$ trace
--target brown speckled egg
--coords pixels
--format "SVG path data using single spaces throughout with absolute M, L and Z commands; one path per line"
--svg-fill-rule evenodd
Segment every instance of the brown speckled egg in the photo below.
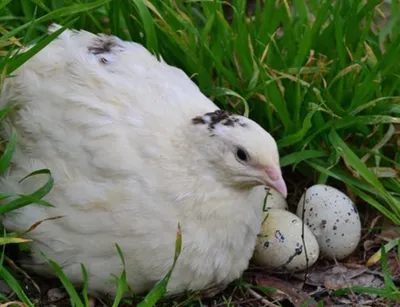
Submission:
M 322 255 L 329 259 L 343 259 L 352 253 L 358 245 L 361 235 L 361 224 L 358 212 L 355 206 L 349 197 L 340 191 L 332 187 L 325 185 L 319 184 L 311 187 L 302 195 L 298 205 L 296 215 L 303 219 L 306 225 L 311 229 L 318 241 Z
M 308 227 L 304 225 L 304 243 L 302 237 L 303 229 L 302 221 L 294 213 L 280 209 L 269 209 L 263 222 L 257 239 L 257 243 L 254 252 L 252 262 L 257 265 L 271 269 L 277 269 L 291 271 L 300 271 L 306 269 L 307 265 L 307 260 L 305 254 L 304 244 L 305 242 L 308 258 L 308 266 L 312 266 L 318 258 L 319 254 L 319 247 L 316 238 Z

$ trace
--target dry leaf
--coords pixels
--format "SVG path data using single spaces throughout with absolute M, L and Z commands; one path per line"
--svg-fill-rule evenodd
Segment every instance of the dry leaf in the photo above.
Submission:
M 293 284 L 283 281 L 275 277 L 262 275 L 258 275 L 256 278 L 256 284 L 263 287 L 268 287 L 275 288 L 279 290 L 279 292 L 267 294 L 276 299 L 283 299 L 283 298 L 287 299 L 295 306 L 305 306 L 302 304 L 306 303 L 306 306 L 315 307 L 317 306 L 317 304 L 312 297 L 305 292 L 300 289 L 294 287 Z

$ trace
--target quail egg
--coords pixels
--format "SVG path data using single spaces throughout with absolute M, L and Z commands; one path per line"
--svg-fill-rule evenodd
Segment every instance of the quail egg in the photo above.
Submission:
M 252 193 L 254 194 L 256 199 L 260 199 L 261 204 L 262 202 L 262 207 L 264 212 L 268 210 L 273 208 L 277 209 L 288 210 L 288 205 L 286 199 L 277 191 L 275 189 L 263 186 L 257 186 L 252 189 Z
M 266 195 L 265 197 L 263 211 L 274 208 L 277 209 L 288 210 L 288 205 L 286 199 L 279 192 L 272 188 L 267 188 L 265 189 Z
M 288 211 L 280 209 L 269 209 L 261 226 L 252 260 L 254 264 L 271 269 L 284 269 L 288 271 L 300 271 L 306 269 L 307 266 L 312 266 L 318 258 L 319 254 L 319 248 L 318 243 L 315 237 L 308 227 L 294 214 Z M 304 242 L 302 237 L 304 232 Z
M 355 250 L 360 240 L 361 234 L 361 224 L 358 212 L 355 206 L 349 197 L 340 191 L 330 186 L 318 184 L 306 190 L 299 201 L 296 214 L 303 219 L 306 225 L 311 229 L 318 241 L 321 252 L 327 259 L 344 259 Z

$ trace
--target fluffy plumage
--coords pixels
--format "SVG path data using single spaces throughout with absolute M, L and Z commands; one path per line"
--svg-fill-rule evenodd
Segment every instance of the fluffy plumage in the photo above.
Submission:
M 55 179 L 55 186 L 46 198 L 55 208 L 31 205 L 6 215 L 2 223 L 10 230 L 25 229 L 37 221 L 52 216 L 64 215 L 61 219 L 45 222 L 26 236 L 33 239 L 33 253 L 29 267 L 42 274 L 53 274 L 40 252 L 57 262 L 73 282 L 78 284 L 82 281 L 80 263 L 84 263 L 89 273 L 89 290 L 93 293 L 116 293 L 111 273 L 119 276 L 122 266 L 114 244 L 119 243 L 125 257 L 128 282 L 137 294 L 150 289 L 165 275 L 172 263 L 178 222 L 182 225 L 183 249 L 168 287 L 169 294 L 228 283 L 239 277 L 248 265 L 262 218 L 262 190 L 252 188 L 261 185 L 271 186 L 286 194 L 286 187 L 281 176 L 277 146 L 273 138 L 256 123 L 244 117 L 219 110 L 181 70 L 159 61 L 139 44 L 123 41 L 115 37 L 68 30 L 16 71 L 14 77 L 7 79 L 0 100 L 1 107 L 18 104 L 20 109 L 10 118 L 18 134 L 18 144 L 9 173 L 0 180 L 1 192 L 29 194 L 48 180 L 44 174 L 18 183 L 27 174 L 40 168 L 50 168 Z

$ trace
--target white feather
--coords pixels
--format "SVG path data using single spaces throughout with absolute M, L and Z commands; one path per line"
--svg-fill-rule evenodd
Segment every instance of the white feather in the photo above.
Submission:
M 248 125 L 248 129 L 223 127 L 217 131 L 218 137 L 211 137 L 205 125 L 194 125 L 190 119 L 218 109 L 181 70 L 159 61 L 139 44 L 122 41 L 114 37 L 103 36 L 103 40 L 111 40 L 112 48 L 105 53 L 89 51 L 98 41 L 98 36 L 87 32 L 67 30 L 57 39 L 17 70 L 12 78 L 7 79 L 0 100 L 0 107 L 17 104 L 21 107 L 11 118 L 18 135 L 18 145 L 13 160 L 14 166 L 0 182 L 1 192 L 29 194 L 42 185 L 47 179 L 43 174 L 18 183 L 26 174 L 41 168 L 49 168 L 55 180 L 55 187 L 45 198 L 54 208 L 32 205 L 6 215 L 3 221 L 8 229 L 25 229 L 39 220 L 52 216 L 64 215 L 62 219 L 45 222 L 26 236 L 33 240 L 32 268 L 41 274 L 54 274 L 39 251 L 58 263 L 73 282 L 79 284 L 82 280 L 80 264 L 85 264 L 89 274 L 89 290 L 93 293 L 115 293 L 112 274 L 119 275 L 123 267 L 114 244 L 119 244 L 125 256 L 128 283 L 137 294 L 150 289 L 166 274 L 172 264 L 178 222 L 183 228 L 183 249 L 168 287 L 169 293 L 178 293 L 188 289 L 197 290 L 216 284 L 227 283 L 239 277 L 248 265 L 262 218 L 261 209 L 264 194 L 250 188 L 236 187 L 235 175 L 248 171 L 226 154 L 230 143 L 243 143 L 260 163 L 279 163 L 276 145 L 271 136 L 255 123 L 239 116 Z

